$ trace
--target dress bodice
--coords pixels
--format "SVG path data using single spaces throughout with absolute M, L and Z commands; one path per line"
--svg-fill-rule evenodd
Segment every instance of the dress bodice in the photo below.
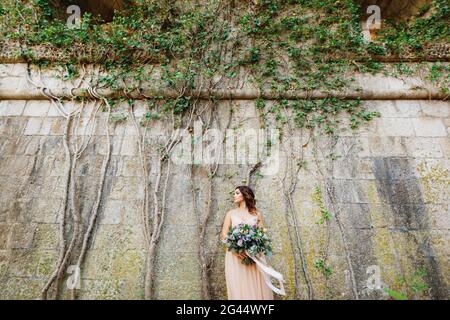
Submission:
M 250 225 L 254 225 L 257 224 L 258 220 L 258 217 L 249 213 L 245 215 L 240 214 L 236 212 L 233 212 L 231 216 L 232 227 L 234 227 L 238 225 L 240 223 L 245 223 Z

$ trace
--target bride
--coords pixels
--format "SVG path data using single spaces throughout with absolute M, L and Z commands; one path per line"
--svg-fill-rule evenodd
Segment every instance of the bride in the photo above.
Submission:
M 256 264 L 245 265 L 240 261 L 247 255 L 243 253 L 238 254 L 227 250 L 225 257 L 225 274 L 228 298 L 230 300 L 274 300 L 272 289 L 268 286 L 267 281 L 270 283 L 265 273 L 260 270 Z M 225 239 L 230 228 L 237 226 L 240 223 L 263 226 L 263 221 L 261 213 L 255 207 L 256 201 L 253 191 L 247 186 L 239 186 L 235 188 L 234 197 L 234 202 L 238 207 L 228 211 L 224 220 L 221 233 L 221 240 Z M 259 259 L 264 265 L 266 261 L 263 254 Z

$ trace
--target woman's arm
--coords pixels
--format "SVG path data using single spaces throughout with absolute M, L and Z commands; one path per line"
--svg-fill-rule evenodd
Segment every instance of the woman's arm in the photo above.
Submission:
M 258 211 L 257 210 L 258 219 L 258 223 L 257 221 L 258 226 L 263 228 L 264 227 L 264 223 L 262 214 Z
M 227 212 L 225 217 L 224 220 L 221 232 L 221 237 L 220 235 L 221 240 L 224 240 L 226 237 L 228 233 L 229 229 L 231 225 L 231 210 Z

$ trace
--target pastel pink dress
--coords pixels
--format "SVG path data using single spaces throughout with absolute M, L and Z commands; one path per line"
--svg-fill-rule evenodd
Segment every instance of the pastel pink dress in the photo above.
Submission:
M 272 290 L 266 285 L 265 280 L 266 275 L 257 268 L 256 264 L 246 265 L 242 263 L 240 258 L 227 249 L 225 257 L 225 274 L 228 298 L 230 300 L 273 300 L 274 298 Z M 242 219 L 234 211 L 231 215 L 231 224 L 233 228 L 240 223 L 244 223 L 252 225 L 257 224 L 257 216 L 247 213 L 246 219 Z M 262 254 L 259 259 L 266 262 L 264 255 Z

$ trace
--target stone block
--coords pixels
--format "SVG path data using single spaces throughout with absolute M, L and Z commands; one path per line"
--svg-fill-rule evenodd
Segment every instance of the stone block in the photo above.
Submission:
M 443 137 L 447 136 L 447 132 L 445 127 L 441 119 L 437 118 L 425 117 L 420 118 L 413 118 L 412 121 L 414 128 L 416 136 L 421 137 Z
M 416 117 L 420 115 L 421 109 L 420 102 L 411 100 L 400 100 L 396 101 L 369 101 L 363 102 L 363 106 L 367 106 L 368 110 L 372 111 L 376 111 L 380 112 L 382 118 L 401 118 Z
M 444 120 L 443 118 L 444 125 L 446 128 L 448 135 L 450 135 L 450 118 L 445 118 Z
M 23 154 L 32 156 L 36 155 L 39 151 L 41 146 L 41 137 L 37 136 L 27 136 L 29 137 L 24 136 L 23 139 L 27 141 L 24 144 L 25 149 Z M 24 139 L 27 138 L 29 139 Z
M 120 154 L 123 156 L 134 156 L 138 154 L 138 148 L 137 141 L 136 137 L 130 136 L 126 136 L 123 138 L 121 152 Z
M 19 154 L 23 154 L 23 150 L 17 142 L 17 140 L 5 138 L 1 146 L 1 155 L 4 157 L 10 155 Z M 19 142 L 21 142 L 25 140 L 26 139 L 20 139 Z
M 93 242 L 93 249 L 97 249 L 102 250 L 105 248 L 120 248 L 120 250 L 137 249 L 145 249 L 144 235 L 142 225 L 127 225 L 119 224 L 115 225 L 111 224 L 103 224 L 96 230 Z
M 125 126 L 125 130 L 124 135 L 127 136 L 137 136 L 138 134 L 135 126 L 132 120 L 130 119 L 123 125 Z M 139 124 L 138 122 L 138 127 L 141 129 L 143 129 Z
M 61 117 L 62 119 L 62 115 L 55 104 L 49 101 L 49 109 L 47 115 L 49 117 Z
M 11 176 L 29 176 L 30 172 L 28 171 L 33 168 L 31 166 L 30 160 L 33 156 L 21 156 L 16 155 L 16 156 L 4 156 L 4 162 L 0 168 L 0 175 Z
M 124 206 L 122 201 L 118 200 L 109 200 L 106 204 L 105 208 L 104 209 L 101 213 L 98 221 L 99 221 L 100 224 L 113 224 L 113 225 L 121 223 L 122 220 L 126 210 L 125 206 Z
M 120 155 L 122 144 L 123 136 L 110 136 L 111 150 L 111 155 Z M 107 139 L 106 137 L 98 137 L 97 135 L 96 144 L 96 149 L 98 153 L 102 155 L 106 155 L 108 151 L 107 148 L 108 148 Z
M 156 277 L 155 290 L 158 299 L 200 299 L 200 276 L 197 255 L 190 252 L 178 252 L 175 257 L 172 255 L 161 255 L 157 261 L 157 270 L 158 276 Z
M 142 190 L 142 183 L 140 177 L 117 177 L 112 180 L 112 187 L 110 195 L 110 199 L 123 200 L 129 200 L 139 198 L 139 194 L 141 194 Z
M 3 118 L 5 117 L 0 117 L 0 126 L 1 134 L 7 136 L 16 138 L 22 134 L 23 134 L 25 128 L 28 122 L 28 118 L 18 117 L 11 117 Z
M 49 174 L 52 177 L 57 177 L 62 180 L 65 180 L 60 178 L 62 178 L 66 176 L 66 168 L 67 164 L 66 163 L 66 159 L 62 158 L 54 158 L 52 168 Z
M 25 135 L 38 135 L 40 132 L 42 126 L 43 120 L 40 118 L 29 118 L 24 132 Z
M 62 200 L 57 198 L 41 197 L 34 199 L 32 206 L 33 211 L 32 216 L 32 221 L 38 223 L 39 225 L 44 224 L 44 225 L 48 224 L 50 225 L 54 224 L 58 222 L 58 215 L 62 207 Z
M 449 117 L 450 115 L 450 103 L 447 101 L 436 101 L 432 100 L 430 101 L 422 101 L 420 102 L 422 110 L 423 115 L 427 117 L 435 117 L 442 118 Z
M 134 108 L 134 112 L 133 112 L 135 117 L 139 124 L 139 118 L 143 117 L 147 112 L 147 109 L 144 103 L 137 102 Z
M 14 100 L 10 101 L 6 100 L 7 101 L 0 101 L 0 117 L 3 116 L 20 116 L 23 112 L 26 104 L 26 100 Z
M 10 276 L 12 277 L 7 277 L 6 281 L 0 285 L 0 298 L 5 299 L 30 300 L 34 299 L 35 300 L 40 299 L 42 287 L 45 285 L 45 279 L 36 279 L 32 277 L 24 277 Z
M 426 206 L 428 218 L 428 223 L 430 228 L 436 230 L 450 230 L 450 204 L 427 204 Z
M 332 182 L 335 192 L 335 197 L 339 203 L 368 203 L 367 198 L 363 186 L 365 184 L 365 180 L 337 179 L 333 179 Z
M 0 117 L 4 117 L 8 115 L 9 110 L 8 109 L 8 105 L 6 101 L 0 101 Z
M 43 118 L 42 120 L 42 124 L 41 128 L 39 132 L 40 135 L 49 135 L 51 131 L 53 123 L 53 120 L 49 118 Z
M 141 214 L 142 216 L 142 200 L 138 200 L 136 201 L 125 201 L 123 202 L 125 210 L 124 209 L 123 222 L 124 224 L 137 225 L 141 225 L 143 224 Z
M 377 135 L 382 136 L 414 136 L 414 129 L 410 118 L 377 118 L 371 121 L 376 121 L 377 131 Z
M 420 101 L 408 100 L 395 100 L 397 101 L 393 101 L 394 109 L 389 111 L 392 111 L 388 114 L 393 117 L 416 117 L 420 115 L 421 109 L 421 103 Z M 382 113 L 382 117 L 386 116 Z
M 26 249 L 30 248 L 36 231 L 36 224 L 23 223 L 19 223 L 14 225 L 13 230 L 11 246 L 14 249 Z
M 404 141 L 404 137 L 381 137 L 376 136 L 368 138 L 368 143 L 370 151 L 371 156 L 378 157 L 390 157 L 403 156 L 407 154 L 406 147 Z
M 404 139 L 407 151 L 407 154 L 414 158 L 439 158 L 443 157 L 443 153 L 441 149 L 439 138 L 412 137 L 406 137 Z
M 341 219 L 341 221 L 346 228 L 363 229 L 371 229 L 372 225 L 370 210 L 370 204 L 364 203 L 346 203 L 339 205 L 339 212 Z
M 120 172 L 120 175 L 125 177 L 140 176 L 142 175 L 142 172 L 141 165 L 139 157 L 135 156 L 136 157 L 123 156 L 122 159 L 122 164 Z
M 56 135 L 60 136 L 65 134 L 65 132 L 66 120 L 62 118 L 54 118 L 51 122 L 50 133 L 48 134 L 52 135 Z
M 126 127 L 124 122 L 128 120 L 124 119 L 126 120 L 112 120 L 110 118 L 110 127 L 111 127 L 110 131 L 112 135 L 119 136 L 123 136 L 125 133 Z M 121 117 L 125 117 L 129 114 L 125 113 L 119 113 L 116 115 L 115 116 L 120 118 L 121 119 Z M 117 121 L 115 124 L 114 121 Z
M 198 233 L 197 226 L 193 225 L 165 225 L 161 232 L 161 239 L 160 245 L 162 250 L 166 252 L 173 252 L 173 253 L 182 251 L 185 252 L 189 252 L 195 254 L 198 250 Z
M 23 116 L 36 117 L 45 117 L 47 114 L 49 110 L 50 104 L 50 102 L 46 100 L 29 100 L 31 101 L 27 101 L 25 108 L 23 112 Z
M 59 229 L 58 224 L 39 223 L 35 230 L 35 234 L 33 242 L 33 246 L 36 248 L 48 250 L 54 250 L 58 249 L 59 239 Z
M 117 300 L 122 299 L 122 295 L 124 283 L 124 281 L 122 280 L 107 278 L 109 279 L 83 279 L 81 282 L 81 286 L 80 299 L 87 300 Z M 140 300 L 144 297 L 139 296 Z M 138 299 L 138 297 L 134 298 Z
M 450 242 L 450 232 L 447 231 L 449 230 L 434 230 L 430 231 L 430 240 L 435 256 L 440 257 L 441 257 L 443 261 L 447 261 L 448 264 L 448 258 L 450 254 L 450 250 L 448 245 Z
M 445 158 L 450 159 L 450 139 L 446 137 L 440 137 L 442 138 L 438 138 L 437 140 L 439 143 L 443 152 L 443 154 Z
M 35 275 L 35 271 L 38 263 L 38 252 L 34 251 L 19 249 L 13 249 L 10 254 L 9 258 L 10 262 L 8 270 L 8 275 L 11 277 L 32 277 Z
M 40 153 L 41 153 L 45 156 L 57 156 L 61 158 L 65 158 L 65 153 L 63 143 L 63 138 L 59 136 L 47 136 L 49 135 L 42 137 L 41 142 L 41 149 Z
M 56 250 L 39 250 L 40 253 L 36 270 L 36 275 L 43 278 L 44 279 L 48 279 L 54 271 L 56 267 L 58 259 L 58 251 Z
M 333 178 L 342 179 L 374 179 L 374 176 L 371 170 L 371 159 L 369 158 L 362 159 L 354 158 L 348 158 L 344 160 L 337 160 L 333 161 Z

